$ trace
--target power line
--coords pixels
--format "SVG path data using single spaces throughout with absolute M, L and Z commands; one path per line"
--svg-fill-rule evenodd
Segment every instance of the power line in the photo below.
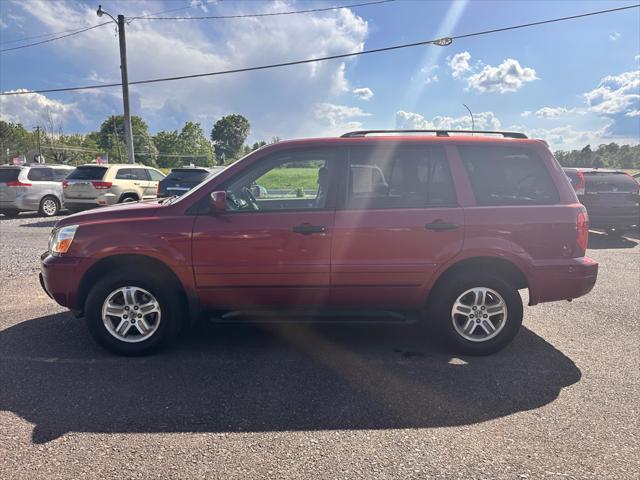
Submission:
M 449 45 L 453 40 L 485 35 L 546 24 L 547 24 L 621 11 L 640 7 L 640 4 L 634 5 L 558 18 L 506 27 L 441 38 L 372 49 L 329 56 L 273 64 L 220 71 L 143 80 L 129 82 L 130 85 L 136 85 L 156 83 L 193 78 L 198 78 L 269 69 L 305 64 L 377 53 L 433 44 Z M 0 96 L 19 95 L 34 93 L 50 93 L 116 87 L 121 86 L 121 83 L 105 83 L 78 87 L 72 87 L 26 91 L 2 92 Z
M 134 19 L 138 18 L 148 20 L 196 20 L 219 19 L 227 19 L 250 18 L 275 16 L 322 12 L 336 10 L 343 8 L 352 8 L 393 2 L 397 0 L 377 0 L 373 1 L 347 5 L 326 7 L 312 9 L 291 11 L 247 14 L 227 15 L 203 16 L 179 17 L 155 17 L 151 16 L 143 17 L 134 17 Z
M 83 33 L 90 30 L 112 23 L 109 21 L 92 26 L 88 27 L 78 30 L 73 31 L 70 33 L 38 42 L 7 48 L 0 50 L 0 53 L 15 50 L 31 47 L 51 42 Z

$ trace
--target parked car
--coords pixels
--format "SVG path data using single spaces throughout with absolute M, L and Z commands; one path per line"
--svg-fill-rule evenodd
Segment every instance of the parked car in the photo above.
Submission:
M 52 164 L 32 164 L 20 166 L 0 166 L 0 213 L 9 216 L 16 215 L 20 212 L 31 211 L 37 211 L 43 216 L 51 217 L 57 215 L 63 207 L 62 182 L 74 168 L 69 166 Z
M 133 164 L 114 164 L 108 165 L 88 164 L 77 167 L 67 178 L 63 183 L 63 192 L 65 205 L 71 211 L 77 212 L 83 210 L 96 207 L 156 198 L 158 182 L 164 178 L 164 174 L 157 169 L 143 165 Z
M 202 167 L 185 167 L 173 168 L 169 174 L 158 183 L 157 197 L 162 198 L 177 195 L 181 195 L 193 188 L 210 176 L 224 170 L 223 166 L 210 167 L 212 168 Z
M 112 352 L 128 355 L 144 354 L 164 345 L 203 314 L 266 309 L 271 312 L 364 309 L 368 311 L 424 312 L 455 351 L 470 354 L 489 354 L 506 346 L 519 331 L 524 311 L 519 289 L 529 290 L 529 304 L 572 299 L 589 293 L 596 281 L 598 264 L 586 256 L 589 222 L 586 209 L 580 204 L 562 169 L 544 143 L 515 133 L 500 133 L 501 137 L 454 135 L 441 130 L 435 135 L 377 135 L 373 132 L 351 132 L 341 137 L 277 142 L 249 155 L 180 197 L 80 213 L 61 220 L 51 234 L 48 252 L 42 255 L 41 284 L 52 299 L 83 317 L 94 339 Z M 284 193 L 292 184 L 305 189 L 316 184 L 316 194 L 297 197 Z M 268 195 L 256 199 L 250 187 L 269 179 Z
M 584 168 L 565 168 L 564 170 L 575 190 L 581 203 L 588 209 L 591 227 L 604 229 L 610 235 L 619 236 L 624 234 L 631 228 L 640 224 L 640 184 L 628 174 L 622 171 L 602 169 Z

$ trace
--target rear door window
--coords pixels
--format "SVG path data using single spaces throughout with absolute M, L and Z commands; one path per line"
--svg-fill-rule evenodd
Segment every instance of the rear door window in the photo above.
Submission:
M 591 193 L 635 193 L 639 187 L 637 182 L 630 176 L 624 173 L 610 172 L 585 172 L 585 191 Z
M 107 170 L 107 167 L 78 167 L 70 173 L 67 177 L 68 180 L 102 180 Z
M 385 146 L 354 148 L 350 151 L 346 208 L 352 209 L 417 208 L 423 208 L 439 206 L 451 206 L 456 204 L 455 190 L 452 182 L 447 160 L 442 147 L 391 147 Z
M 533 149 L 524 148 L 516 146 L 463 145 L 458 147 L 464 166 L 467 171 L 476 200 L 479 205 L 536 205 L 553 204 L 559 202 L 559 195 L 543 161 Z
M 149 177 L 148 170 L 143 168 L 132 168 L 131 170 L 133 179 L 135 180 L 144 181 L 148 181 Z
M 28 180 L 35 181 L 53 181 L 54 179 L 53 174 L 53 170 L 50 168 L 30 168 L 27 176 Z
M 18 180 L 20 172 L 20 168 L 0 168 L 0 183 L 12 182 Z

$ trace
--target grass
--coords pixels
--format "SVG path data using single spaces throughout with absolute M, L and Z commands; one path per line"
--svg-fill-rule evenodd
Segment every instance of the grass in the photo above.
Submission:
M 307 190 L 317 189 L 318 168 L 299 168 L 293 167 L 291 168 L 279 168 L 272 170 L 257 180 L 256 183 L 268 190 L 273 189 L 278 189 L 289 188 L 294 189 L 301 188 Z

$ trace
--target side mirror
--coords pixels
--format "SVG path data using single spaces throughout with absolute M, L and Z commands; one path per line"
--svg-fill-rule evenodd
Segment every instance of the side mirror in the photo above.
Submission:
M 210 205 L 212 213 L 221 213 L 226 211 L 227 203 L 227 196 L 226 191 L 213 191 L 210 196 Z

